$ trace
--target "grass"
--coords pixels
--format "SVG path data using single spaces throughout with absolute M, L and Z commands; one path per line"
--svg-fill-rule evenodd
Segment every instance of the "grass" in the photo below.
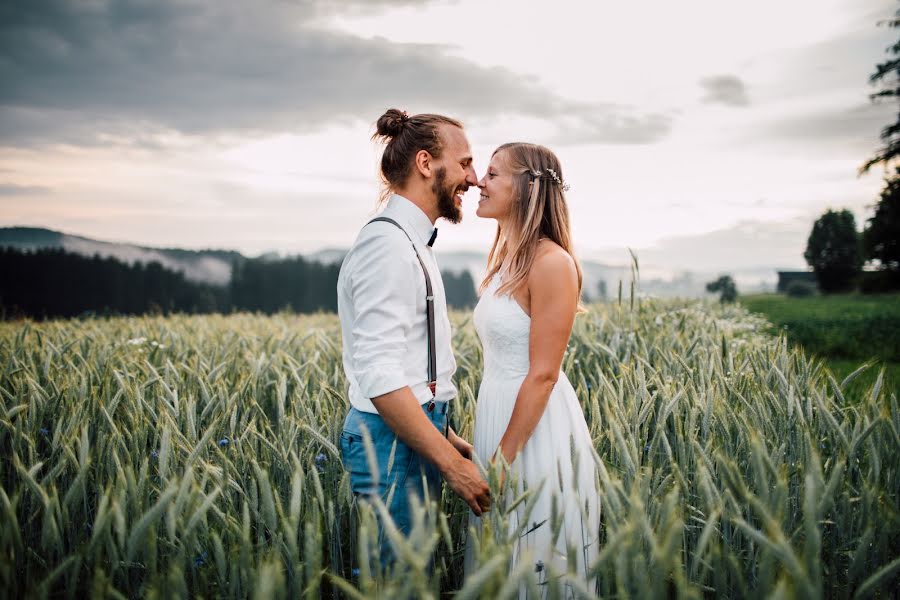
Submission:
M 364 559 L 375 551 L 373 510 L 363 509 L 351 528 L 349 485 L 335 446 L 347 407 L 337 316 L 178 316 L 0 324 L 0 585 L 8 597 L 304 597 L 511 598 L 521 585 L 557 596 L 572 574 L 552 572 L 540 587 L 527 560 L 509 573 L 515 532 L 502 505 L 491 512 L 482 537 L 470 537 L 466 529 L 468 509 L 449 493 L 418 511 L 411 539 L 393 538 L 402 559 L 390 572 L 369 571 Z M 877 384 L 851 404 L 818 360 L 766 333 L 768 323 L 737 306 L 667 300 L 643 300 L 637 303 L 595 305 L 577 321 L 563 367 L 582 401 L 596 455 L 599 477 L 595 490 L 603 505 L 600 555 L 591 567 L 604 597 L 888 597 L 900 570 L 900 406 L 895 395 Z M 470 439 L 482 356 L 469 315 L 453 315 L 459 395 L 451 409 L 456 430 Z M 462 553 L 467 543 L 475 546 L 479 570 L 463 575 Z M 435 572 L 424 568 L 431 549 L 435 554 Z
M 740 296 L 739 301 L 755 311 L 763 312 L 778 322 L 784 322 L 807 318 L 817 320 L 824 320 L 839 316 L 848 319 L 863 319 L 881 316 L 895 320 L 900 318 L 900 294 L 886 294 L 872 295 L 850 294 L 826 295 L 796 298 L 781 294 L 760 294 L 754 295 Z
M 874 384 L 881 368 L 885 369 L 885 386 L 895 391 L 900 390 L 900 294 L 866 295 L 852 294 L 795 298 L 779 294 L 741 296 L 739 302 L 752 311 L 760 313 L 773 323 L 772 333 L 784 333 L 792 343 L 800 345 L 808 352 L 824 359 L 836 378 L 842 379 L 866 364 L 870 365 L 848 389 L 850 397 L 858 397 Z

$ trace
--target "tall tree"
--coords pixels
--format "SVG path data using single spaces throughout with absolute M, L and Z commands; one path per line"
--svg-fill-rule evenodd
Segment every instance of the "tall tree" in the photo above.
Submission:
M 881 191 L 880 201 L 876 204 L 874 215 L 868 219 L 863 234 L 863 242 L 866 258 L 879 261 L 883 270 L 900 271 L 900 167 L 892 178 L 885 180 L 885 188 Z
M 860 237 L 857 231 L 853 214 L 847 209 L 839 211 L 828 210 L 815 222 L 809 236 L 804 256 L 807 262 L 814 270 L 821 291 L 826 293 L 851 290 L 860 272 L 862 264 Z
M 873 101 L 889 100 L 900 103 L 900 40 L 886 49 L 889 59 L 876 65 L 876 69 L 869 78 L 870 84 L 882 86 L 880 90 L 870 96 Z M 883 164 L 887 167 L 891 162 L 900 155 L 900 109 L 896 122 L 883 128 L 880 137 L 884 144 L 860 169 L 860 174 L 867 172 L 871 167 L 877 164 Z M 895 29 L 900 27 L 900 10 L 896 10 L 894 18 L 878 23 Z

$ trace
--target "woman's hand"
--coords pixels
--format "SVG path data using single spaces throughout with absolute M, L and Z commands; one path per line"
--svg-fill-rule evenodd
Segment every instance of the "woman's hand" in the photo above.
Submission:
M 465 458 L 469 460 L 472 460 L 474 453 L 474 448 L 471 444 L 456 434 L 451 427 L 448 431 L 448 440 L 459 453 Z

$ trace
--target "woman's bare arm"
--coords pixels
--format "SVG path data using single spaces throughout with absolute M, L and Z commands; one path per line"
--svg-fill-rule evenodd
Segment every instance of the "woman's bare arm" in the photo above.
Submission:
M 541 248 L 527 277 L 530 296 L 531 324 L 529 343 L 529 371 L 520 388 L 511 417 L 498 449 L 510 464 L 531 436 L 543 413 L 552 390 L 557 380 L 576 314 L 578 303 L 578 288 L 577 271 L 572 257 L 558 246 L 545 243 L 546 249 Z

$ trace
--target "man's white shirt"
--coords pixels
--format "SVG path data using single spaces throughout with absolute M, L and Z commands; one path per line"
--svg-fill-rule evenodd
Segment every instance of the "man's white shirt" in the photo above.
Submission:
M 369 399 L 408 386 L 422 405 L 433 398 L 428 385 L 428 355 L 425 281 L 421 266 L 407 236 L 390 222 L 376 222 L 363 227 L 343 262 L 337 284 L 338 308 L 342 329 L 344 370 L 349 382 L 349 398 L 353 407 L 365 412 L 378 412 Z M 379 216 L 393 219 L 407 232 L 430 275 L 434 296 L 437 401 L 448 401 L 458 394 L 452 379 L 456 367 L 451 345 L 451 332 L 443 283 L 433 250 L 427 243 L 434 229 L 429 217 L 412 202 L 395 193 Z

